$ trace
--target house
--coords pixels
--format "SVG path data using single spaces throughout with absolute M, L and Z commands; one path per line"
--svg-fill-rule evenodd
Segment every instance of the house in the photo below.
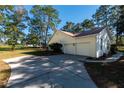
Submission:
M 100 27 L 96 27 L 98 28 L 93 28 L 93 29 L 74 34 L 69 32 L 57 30 L 58 31 L 55 31 L 52 37 L 48 43 L 48 44 L 55 43 L 60 43 L 64 46 L 63 47 L 62 49 L 64 53 L 78 55 L 82 55 L 86 56 L 95 57 L 97 58 L 104 55 L 104 54 L 108 54 L 109 50 L 110 50 L 111 40 L 111 35 L 109 30 L 106 29 L 108 28 Z

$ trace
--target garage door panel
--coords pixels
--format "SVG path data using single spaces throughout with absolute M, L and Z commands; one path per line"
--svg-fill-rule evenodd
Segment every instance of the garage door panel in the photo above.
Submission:
M 78 43 L 77 46 L 77 54 L 80 55 L 84 55 L 89 56 L 90 54 L 90 42 L 86 43 L 88 42 L 84 43 Z
M 71 54 L 75 54 L 75 46 L 72 44 L 65 44 L 64 47 L 64 53 Z

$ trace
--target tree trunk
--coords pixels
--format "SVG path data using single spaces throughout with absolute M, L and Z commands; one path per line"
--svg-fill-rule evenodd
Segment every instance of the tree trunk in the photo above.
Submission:
M 12 44 L 12 48 L 11 48 L 13 52 L 15 49 L 15 47 L 17 40 L 16 38 L 17 36 L 16 32 L 14 30 L 14 35 L 12 41 L 13 39 Z
M 40 50 L 41 48 L 41 42 L 42 38 L 41 34 L 42 36 L 41 31 L 42 31 L 41 26 L 41 20 L 40 22 L 40 31 L 41 29 L 40 34 L 40 39 L 38 36 L 39 42 Z
M 40 44 L 40 50 L 41 48 L 41 44 L 42 36 L 41 35 L 42 35 L 40 30 L 40 35 L 41 38 L 39 38 L 39 44 L 40 42 L 39 46 Z
M 45 36 L 45 49 L 47 46 L 47 41 L 48 29 L 48 24 L 46 29 Z
M 12 51 L 16 50 L 15 49 L 15 44 L 13 44 L 11 48 Z
M 47 26 L 45 34 L 45 49 L 47 46 L 47 39 L 49 27 L 50 21 L 50 17 L 48 17 Z
M 122 35 L 120 35 L 119 40 L 119 45 L 122 45 Z
M 118 32 L 116 35 L 116 48 L 118 45 Z

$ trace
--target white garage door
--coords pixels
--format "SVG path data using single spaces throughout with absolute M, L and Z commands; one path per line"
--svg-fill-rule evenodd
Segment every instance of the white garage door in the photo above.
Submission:
M 73 44 L 64 44 L 64 53 L 71 54 L 75 54 L 75 45 Z
M 81 43 L 78 43 L 77 46 L 77 54 L 79 55 L 83 55 L 90 56 L 90 42 L 85 42 Z
M 64 44 L 64 53 L 71 54 L 83 55 L 88 56 L 92 56 L 92 53 L 91 55 L 92 50 L 90 50 L 90 46 L 91 46 L 90 42 L 81 42 L 83 43 L 71 44 Z

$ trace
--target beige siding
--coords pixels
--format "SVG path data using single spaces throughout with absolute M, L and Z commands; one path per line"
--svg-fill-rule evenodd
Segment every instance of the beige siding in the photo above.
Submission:
M 49 42 L 49 44 L 54 43 L 56 42 L 65 44 L 66 43 L 72 43 L 76 41 L 74 41 L 75 39 L 70 36 L 58 31 L 57 31 Z

